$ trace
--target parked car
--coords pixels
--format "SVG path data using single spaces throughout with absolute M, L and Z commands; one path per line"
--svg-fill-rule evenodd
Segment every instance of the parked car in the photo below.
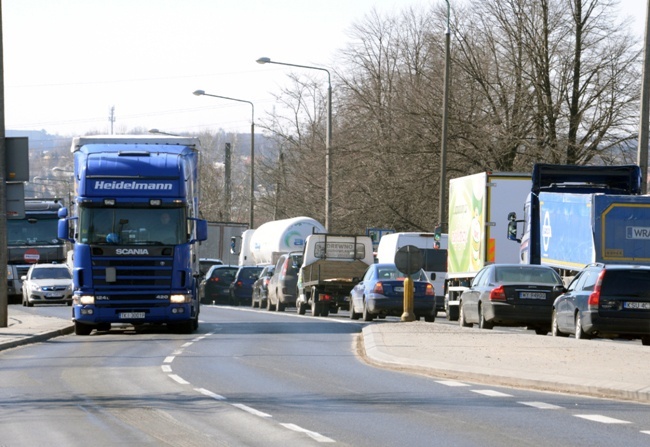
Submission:
M 253 288 L 252 294 L 251 305 L 253 308 L 257 307 L 261 308 L 266 307 L 267 303 L 268 293 L 268 286 L 270 279 L 273 275 L 275 270 L 275 265 L 268 265 L 263 268 L 257 280 L 253 283 L 252 290 Z
M 491 329 L 495 326 L 526 326 L 541 335 L 547 335 L 551 328 L 552 307 L 555 298 L 564 292 L 562 280 L 555 270 L 550 267 L 542 265 L 498 264 L 491 264 L 480 270 L 474 278 L 468 289 L 461 293 L 459 307 L 459 322 L 461 326 L 472 326 L 475 322 L 481 329 Z
M 72 305 L 72 297 L 73 285 L 71 272 L 67 265 L 63 264 L 34 264 L 29 269 L 26 275 L 20 277 L 23 282 L 22 289 L 22 305 L 31 307 L 35 304 L 48 304 L 52 303 Z
M 200 281 L 204 279 L 206 274 L 213 265 L 223 265 L 223 261 L 219 259 L 204 258 L 199 259 L 199 263 Z
M 350 293 L 350 318 L 356 320 L 362 317 L 364 321 L 372 321 L 375 317 L 384 318 L 389 315 L 394 316 L 401 316 L 404 311 L 404 281 L 406 277 L 394 264 L 384 263 L 370 265 L 361 281 L 355 285 Z M 410 276 L 414 284 L 413 311 L 417 320 L 423 319 L 428 322 L 435 321 L 436 309 L 434 285 L 428 280 L 425 272 L 421 270 Z
M 200 282 L 199 289 L 199 298 L 201 303 L 210 304 L 230 304 L 230 285 L 235 278 L 238 268 L 237 266 L 222 264 L 211 266 L 204 279 Z
M 240 266 L 233 280 L 230 285 L 230 302 L 234 305 L 240 305 L 243 303 L 250 303 L 252 298 L 252 289 L 253 283 L 258 279 L 259 275 L 263 268 L 258 266 Z
M 557 336 L 566 336 L 572 333 L 577 339 L 594 337 L 640 339 L 643 345 L 650 345 L 650 267 L 631 265 L 617 265 L 589 264 L 570 283 L 565 293 L 558 297 L 553 304 L 552 323 L 552 335 Z
M 303 256 L 302 252 L 291 252 L 280 256 L 275 266 L 275 271 L 268 284 L 268 289 L 267 310 L 285 311 L 285 307 L 294 306 L 296 302 L 298 273 L 303 261 Z

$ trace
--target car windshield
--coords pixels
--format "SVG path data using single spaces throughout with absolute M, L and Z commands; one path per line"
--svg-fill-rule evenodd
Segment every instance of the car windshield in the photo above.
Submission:
M 66 268 L 38 268 L 33 270 L 31 275 L 31 279 L 71 279 L 70 271 Z
M 93 208 L 81 207 L 79 222 L 79 239 L 81 243 L 98 244 L 143 245 L 161 245 L 165 244 L 174 245 L 187 242 L 189 231 L 184 208 Z
M 560 281 L 556 274 L 551 269 L 522 267 L 502 267 L 496 269 L 495 276 L 496 283 L 523 283 L 546 284 L 554 285 L 559 283 Z

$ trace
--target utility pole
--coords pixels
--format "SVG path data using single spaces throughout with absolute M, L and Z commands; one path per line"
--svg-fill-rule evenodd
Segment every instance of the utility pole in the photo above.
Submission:
M 6 175 L 5 114 L 3 50 L 1 1 L 0 4 L 0 284 L 3 284 L 0 288 L 0 328 L 8 327 L 8 309 L 7 280 L 7 263 L 8 259 L 7 240 L 6 179 Z
M 637 157 L 637 164 L 640 166 L 642 175 L 641 191 L 642 195 L 647 193 L 648 157 L 648 142 L 650 106 L 650 0 L 647 0 L 646 11 L 646 18 L 643 71 L 641 95 L 640 118 Z
M 232 217 L 232 201 L 231 178 L 231 143 L 225 143 L 224 168 L 224 181 L 225 203 L 226 221 L 230 221 Z
M 115 106 L 112 106 L 110 109 L 109 121 L 110 123 L 110 134 L 113 135 L 114 131 L 113 127 L 116 120 L 115 113 Z

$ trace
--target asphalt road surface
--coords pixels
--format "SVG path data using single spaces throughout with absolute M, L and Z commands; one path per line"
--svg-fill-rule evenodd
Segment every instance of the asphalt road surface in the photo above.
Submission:
M 163 329 L 148 329 L 137 333 L 128 327 L 86 337 L 64 336 L 42 343 L 0 352 L 0 429 L 2 446 L 26 446 L 47 442 L 51 445 L 76 445 L 273 446 L 301 446 L 328 443 L 353 446 L 529 446 L 552 445 L 591 446 L 644 446 L 650 444 L 650 413 L 647 405 L 510 389 L 450 381 L 380 369 L 366 364 L 356 354 L 357 338 L 364 323 L 350 321 L 346 313 L 323 318 L 245 308 L 203 306 L 199 332 L 189 335 L 171 333 Z M 47 306 L 32 311 L 68 318 L 70 308 Z

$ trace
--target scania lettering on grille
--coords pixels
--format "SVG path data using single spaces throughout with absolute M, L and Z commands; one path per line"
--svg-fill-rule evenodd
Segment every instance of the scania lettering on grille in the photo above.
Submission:
M 144 248 L 139 248 L 135 249 L 125 248 L 121 249 L 119 248 L 115 250 L 116 255 L 147 255 L 149 254 L 148 249 Z
M 148 182 L 148 183 L 132 181 L 95 181 L 95 190 L 163 190 L 165 191 L 173 189 L 173 184 L 170 182 Z

